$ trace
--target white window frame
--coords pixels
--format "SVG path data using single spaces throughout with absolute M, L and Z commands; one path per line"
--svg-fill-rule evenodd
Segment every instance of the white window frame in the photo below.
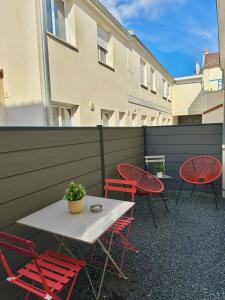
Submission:
M 147 126 L 148 124 L 148 120 L 147 115 L 141 115 L 141 125 L 143 126 Z
M 151 90 L 155 92 L 156 92 L 156 70 L 155 69 L 151 67 L 150 69 L 151 77 Z
M 141 57 L 140 59 L 140 81 L 141 85 L 145 86 L 146 88 L 147 86 L 147 64 Z M 143 82 L 142 79 L 142 75 L 143 77 Z M 142 73 L 143 70 L 143 74 Z M 142 68 L 143 66 L 143 69 Z
M 124 112 L 119 112 L 119 126 L 121 127 L 126 126 L 126 113 Z M 122 114 L 122 118 L 120 117 Z
M 71 122 L 71 127 L 76 126 L 75 121 L 75 115 L 77 111 L 77 108 L 76 107 L 64 104 L 60 105 L 62 104 L 53 104 L 52 107 L 52 111 L 53 113 L 53 109 L 56 108 L 58 112 L 58 121 L 59 125 L 57 126 L 62 127 L 63 127 L 62 118 L 62 110 L 71 109 L 72 113 Z M 54 120 L 53 121 L 54 123 Z
M 168 93 L 169 95 L 168 90 L 168 83 L 165 78 L 162 79 L 163 87 L 163 97 L 167 99 L 168 99 Z
M 98 57 L 98 61 L 104 64 L 109 65 L 109 36 L 108 32 L 107 32 L 99 26 L 97 26 L 97 41 Z M 105 50 L 106 60 L 104 63 L 101 59 L 101 54 L 100 56 L 101 50 L 102 48 L 104 52 Z
M 64 15 L 65 29 L 65 41 L 69 40 L 68 39 L 69 34 L 68 33 L 68 11 L 67 7 L 65 3 L 65 0 L 59 0 L 62 1 L 64 8 Z M 64 40 L 62 37 L 58 37 L 56 34 L 55 21 L 55 12 L 54 7 L 55 5 L 54 0 L 50 0 L 51 4 L 51 12 L 52 16 L 51 14 L 52 24 L 52 32 L 53 30 L 52 34 L 56 36 L 56 37 Z

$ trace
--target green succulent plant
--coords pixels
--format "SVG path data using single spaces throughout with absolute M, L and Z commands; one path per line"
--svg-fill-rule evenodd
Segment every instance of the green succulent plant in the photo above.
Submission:
M 82 199 L 86 194 L 85 188 L 80 184 L 78 183 L 71 182 L 68 187 L 65 193 L 64 198 L 65 199 L 69 201 L 77 201 Z
M 155 165 L 154 168 L 155 173 L 162 172 L 164 172 L 165 171 L 164 166 L 162 163 L 159 163 Z

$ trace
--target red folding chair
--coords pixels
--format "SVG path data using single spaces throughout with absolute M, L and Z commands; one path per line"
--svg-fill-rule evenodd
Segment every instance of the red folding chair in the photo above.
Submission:
M 217 200 L 219 199 L 214 186 L 214 182 L 221 176 L 222 172 L 222 166 L 219 160 L 211 156 L 203 155 L 201 156 L 196 156 L 189 159 L 184 162 L 181 166 L 179 172 L 182 179 L 176 203 L 178 204 L 182 190 L 183 184 L 185 182 L 193 184 L 191 195 L 192 196 L 196 186 L 205 185 L 210 185 L 214 194 L 214 198 L 217 211 L 218 207 Z
M 134 212 L 133 206 L 128 214 L 122 217 L 113 224 L 107 231 L 109 233 L 113 233 L 122 243 L 116 245 L 122 247 L 122 251 L 120 260 L 119 265 L 121 270 L 123 269 L 124 261 L 125 254 L 126 250 L 130 250 L 133 252 L 138 253 L 138 251 L 129 241 L 131 230 L 132 221 L 134 220 L 133 215 L 133 210 Z M 125 193 L 125 199 L 128 194 L 132 195 L 131 196 L 131 201 L 134 202 L 135 195 L 136 191 L 135 185 L 136 185 L 135 181 L 127 180 L 116 179 L 112 179 L 106 178 L 104 187 L 105 191 L 105 198 L 108 198 L 109 192 L 110 191 L 122 192 Z M 101 238 L 104 242 L 109 243 L 110 241 L 105 235 Z M 91 261 L 92 261 L 95 253 L 95 247 L 92 253 Z
M 151 216 L 152 216 L 155 227 L 157 228 L 157 226 L 155 218 L 152 209 L 149 197 L 150 196 L 152 201 L 152 195 L 157 195 L 158 193 L 161 197 L 168 212 L 169 212 L 167 205 L 162 193 L 164 190 L 164 186 L 162 182 L 156 177 L 140 168 L 137 167 L 129 164 L 118 164 L 117 169 L 118 173 L 122 179 L 129 180 L 134 180 L 136 183 L 136 194 L 140 196 L 146 196 L 147 201 L 149 206 Z
M 16 253 L 27 257 L 31 259 L 25 266 L 19 269 L 14 273 L 11 269 L 3 252 L 0 249 L 0 260 L 7 274 L 7 281 L 25 290 L 26 292 L 25 300 L 28 300 L 32 293 L 33 294 L 40 299 L 51 300 L 49 299 L 58 300 L 63 299 L 58 296 L 65 287 L 69 286 L 69 288 L 66 300 L 70 299 L 79 272 L 85 265 L 84 261 L 69 257 L 49 250 L 39 255 L 35 252 L 35 246 L 33 242 L 25 239 L 1 232 L 0 233 L 0 248 L 2 248 L 16 252 Z

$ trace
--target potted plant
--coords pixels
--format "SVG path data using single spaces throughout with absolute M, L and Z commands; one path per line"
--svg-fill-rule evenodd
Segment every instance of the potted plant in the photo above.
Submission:
M 65 193 L 64 198 L 65 199 L 69 202 L 68 203 L 69 212 L 75 214 L 80 213 L 83 207 L 83 198 L 86 194 L 85 189 L 81 184 L 77 183 L 71 182 L 68 187 Z
M 162 178 L 163 176 L 164 170 L 165 172 L 164 165 L 161 163 L 159 163 L 154 166 L 154 170 L 156 174 L 156 175 L 158 178 Z

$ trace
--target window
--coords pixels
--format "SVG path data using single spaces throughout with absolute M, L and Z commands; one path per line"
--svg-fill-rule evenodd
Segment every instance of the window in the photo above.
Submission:
M 126 124 L 126 114 L 123 112 L 119 112 L 119 126 L 125 126 Z
M 151 117 L 151 124 L 152 126 L 156 126 L 156 117 Z
M 112 122 L 113 114 L 115 112 L 106 110 L 101 110 L 101 121 L 102 125 L 106 127 L 108 126 L 112 126 Z
M 163 80 L 163 98 L 168 99 L 169 92 L 168 89 L 168 84 L 166 80 L 164 78 Z
M 47 30 L 58 37 L 64 40 L 66 40 L 66 33 L 65 18 L 66 20 L 65 13 L 65 6 L 64 1 L 60 0 L 46 0 L 46 4 L 47 24 Z
M 156 71 L 152 68 L 150 69 L 151 79 L 151 89 L 152 91 L 156 91 L 156 79 L 155 76 L 156 78 L 155 72 Z
M 223 83 L 222 79 L 220 80 L 218 80 L 218 90 L 222 90 L 223 88 Z
M 146 88 L 147 86 L 147 71 L 146 64 L 141 58 L 140 61 L 140 79 L 141 85 L 145 86 Z
M 137 126 L 137 114 L 132 114 L 132 126 Z
M 144 126 L 148 125 L 147 118 L 147 116 L 146 115 L 142 115 L 141 118 L 141 125 Z
M 213 80 L 209 80 L 209 91 L 219 91 L 223 89 L 223 84 L 222 79 L 215 79 Z
M 75 107 L 63 106 L 58 106 L 54 105 L 53 108 L 53 125 L 56 126 L 68 127 L 75 126 L 75 117 L 76 109 Z
M 100 28 L 98 27 L 97 31 L 97 35 L 98 51 L 98 57 L 99 61 L 103 63 L 104 64 L 108 64 L 109 62 L 108 55 L 109 55 L 108 51 L 108 47 L 109 39 L 108 33 L 107 33 Z

